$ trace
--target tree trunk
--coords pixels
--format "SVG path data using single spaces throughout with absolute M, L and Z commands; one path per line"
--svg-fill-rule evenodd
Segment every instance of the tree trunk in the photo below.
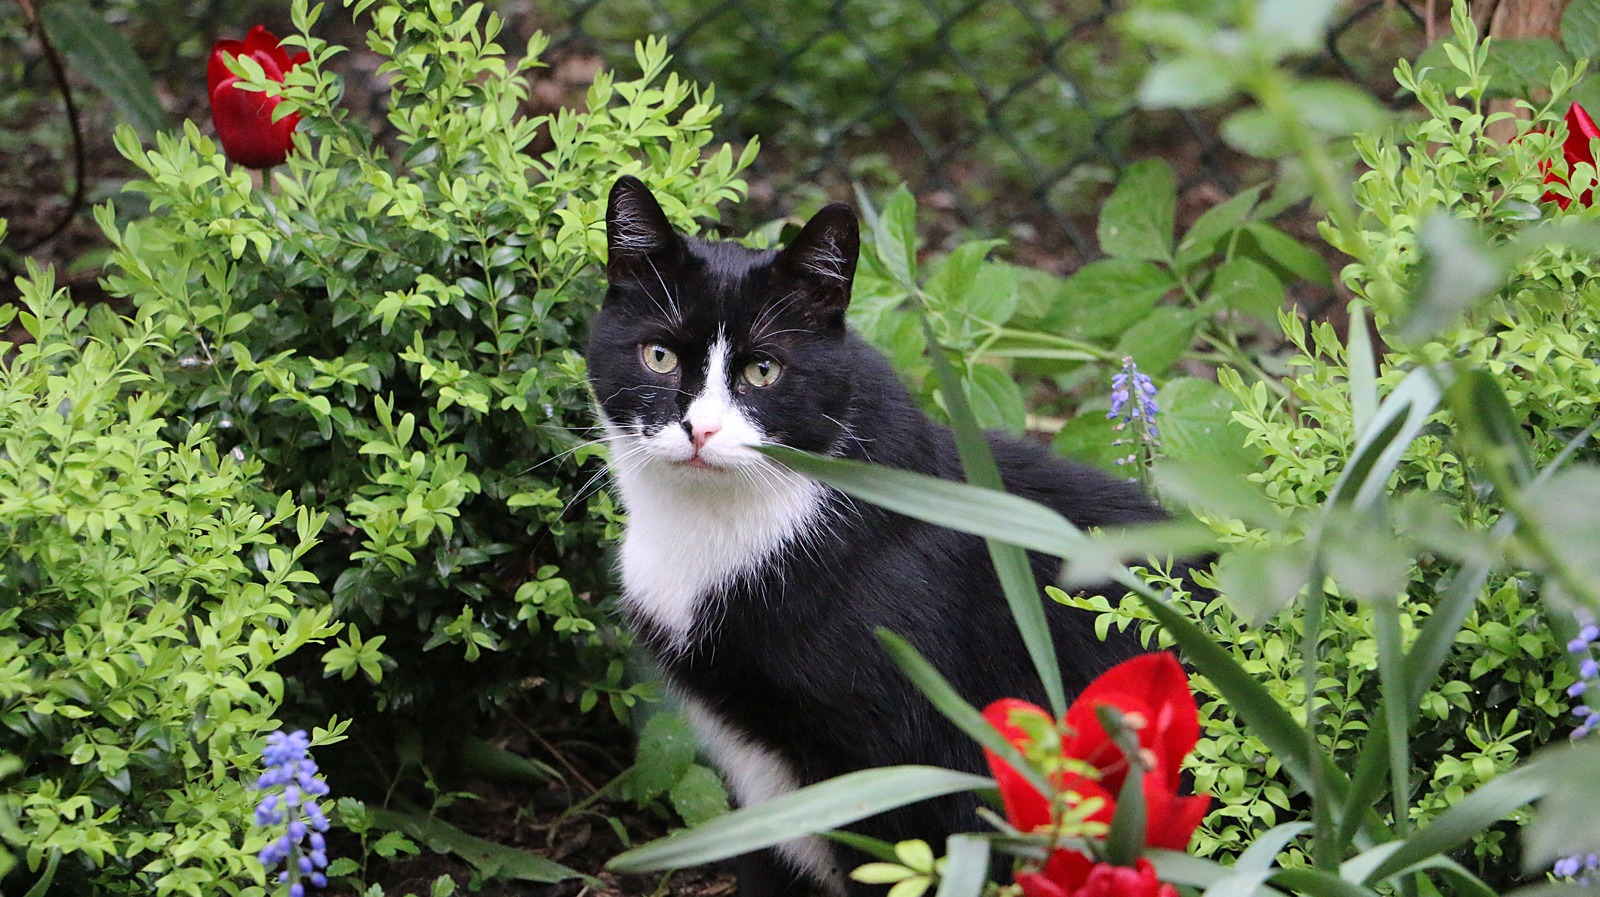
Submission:
M 1493 38 L 1548 38 L 1559 42 L 1560 21 L 1569 0 L 1499 0 L 1488 4 L 1473 4 L 1489 7 L 1490 13 L 1488 32 Z M 1516 133 L 1515 122 L 1502 120 L 1489 129 L 1489 136 L 1503 143 L 1512 139 Z M 1511 112 L 1519 116 L 1523 115 L 1510 100 L 1497 100 L 1490 103 L 1490 113 Z

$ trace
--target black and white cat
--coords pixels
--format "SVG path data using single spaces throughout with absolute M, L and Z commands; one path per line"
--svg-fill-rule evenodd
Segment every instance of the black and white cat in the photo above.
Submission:
M 628 517 L 620 555 L 625 613 L 686 705 L 691 722 L 740 803 L 748 806 L 804 785 L 867 767 L 914 763 L 982 771 L 982 751 L 943 718 L 895 667 L 872 633 L 884 626 L 911 642 L 977 707 L 1004 696 L 1043 698 L 982 540 L 856 502 L 766 458 L 754 447 L 776 444 L 959 480 L 963 475 L 950 430 L 926 418 L 883 357 L 845 327 L 860 239 L 855 215 L 838 203 L 820 210 L 783 251 L 763 251 L 679 235 L 643 182 L 624 176 L 611 191 L 608 210 L 609 288 L 587 347 L 589 374 L 610 447 L 610 467 Z M 1081 527 L 1111 527 L 1162 518 L 1163 512 L 1136 485 L 1056 457 L 1043 447 L 995 435 L 990 443 L 1008 490 L 1052 507 Z M 804 838 L 744 858 L 739 870 L 742 896 L 875 893 L 841 874 L 866 858 L 818 838 Z M 919 837 L 940 849 L 947 833 L 979 829 L 975 796 L 961 795 L 906 807 L 859 823 L 852 829 L 890 842 Z M 1050 604 L 1050 620 L 1068 690 L 1076 693 L 1101 670 L 1139 650 L 1131 639 L 1098 640 L 1088 615 Z M 1057 579 L 1059 562 L 1035 555 L 1032 566 L 1041 583 Z

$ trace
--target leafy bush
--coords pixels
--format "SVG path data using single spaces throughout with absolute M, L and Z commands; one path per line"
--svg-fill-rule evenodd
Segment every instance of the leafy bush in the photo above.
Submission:
M 1001 241 L 973 239 L 920 265 L 916 248 L 915 203 L 908 190 L 895 191 L 880 212 L 867 207 L 867 234 L 850 309 L 851 327 L 887 354 L 930 414 L 947 413 L 928 352 L 928 335 L 957 356 L 952 360 L 980 425 L 1021 433 L 1028 426 L 1046 428 L 1057 414 L 1055 446 L 1065 454 L 1114 469 L 1117 455 L 1105 415 L 1107 384 L 1127 356 L 1161 383 L 1163 449 L 1170 458 L 1210 458 L 1242 455 L 1242 432 L 1229 424 L 1233 402 L 1214 382 L 1185 374 L 1184 362 L 1225 360 L 1251 372 L 1256 381 L 1283 390 L 1240 346 L 1242 336 L 1272 320 L 1294 282 L 1325 284 L 1331 279 L 1323 259 L 1267 220 L 1283 201 L 1262 202 L 1263 187 L 1253 188 L 1203 214 L 1182 234 L 1176 230 L 1177 180 L 1165 161 L 1150 160 L 1130 165 L 1101 214 L 1099 229 L 1108 256 L 1066 277 L 986 258 Z
M 49 273 L 36 270 L 18 281 L 24 311 L 0 306 L 0 327 L 21 323 L 28 340 L 0 345 L 0 534 L 0 753 L 20 760 L 0 783 L 0 819 L 15 814 L 16 824 L 0 823 L 0 836 L 20 847 L 32 878 L 51 879 L 62 892 L 145 895 L 235 893 L 262 874 L 253 854 L 263 845 L 250 826 L 254 802 L 242 781 L 278 713 L 286 687 L 277 666 L 300 649 L 338 634 L 329 608 L 308 606 L 303 596 L 315 579 L 299 566 L 325 522 L 285 494 L 259 511 L 251 497 L 263 495 L 260 462 L 219 447 L 206 426 L 170 427 L 160 413 L 165 397 L 141 363 L 166 348 L 153 329 L 74 306 Z
M 961 188 L 977 203 L 1005 207 L 1018 184 L 1032 184 L 1041 173 L 1076 165 L 1080 168 L 1059 189 L 1068 204 L 1082 202 L 1077 194 L 1111 176 L 1104 165 L 1082 164 L 1083 159 L 1129 143 L 1132 126 L 1118 120 L 1145 65 L 1141 57 L 1110 52 L 1110 43 L 1081 39 L 1081 31 L 1104 14 L 1100 4 L 1075 0 L 1050 6 L 994 0 L 962 4 L 894 2 L 837 4 L 821 0 L 747 0 L 710 9 L 692 0 L 611 0 L 585 15 L 585 31 L 621 45 L 647 34 L 672 34 L 686 63 L 738 99 L 738 128 L 760 134 L 803 171 L 817 155 L 843 156 L 863 178 L 894 170 L 889 136 L 909 127 L 918 139 L 971 157 L 975 162 Z M 752 54 L 773 60 L 773 65 L 750 65 Z
M 1069 582 L 1119 581 L 1133 593 L 1116 608 L 1102 598 L 1059 599 L 1104 611 L 1102 626 L 1153 621 L 1149 636 L 1180 648 L 1210 701 L 1194 784 L 1222 801 L 1197 849 L 1219 862 L 1139 849 L 1147 828 L 1138 786 L 1123 788 L 1106 832 L 1083 835 L 1081 816 L 1098 810 L 1069 787 L 1082 770 L 1054 725 L 1006 740 L 900 639 L 881 632 L 886 647 L 937 708 L 1050 799 L 1047 826 L 1010 811 L 999 832 L 952 836 L 938 862 L 927 844 L 863 845 L 885 863 L 858 868 L 858 877 L 963 897 L 985 893 L 992 849 L 1017 855 L 1021 871 L 1051 876 L 1064 894 L 1079 886 L 1049 870 L 1063 850 L 1121 866 L 1118 893 L 1156 894 L 1155 876 L 1216 893 L 1253 893 L 1263 885 L 1302 895 L 1493 894 L 1526 878 L 1542 879 L 1556 857 L 1600 852 L 1600 782 L 1592 775 L 1600 744 L 1557 746 L 1573 659 L 1558 646 L 1600 609 L 1600 465 L 1596 465 L 1593 276 L 1600 235 L 1590 204 L 1592 146 L 1561 153 L 1560 107 L 1572 73 L 1557 69 L 1548 103 L 1529 104 L 1510 144 L 1488 138 L 1484 88 L 1486 55 L 1463 1 L 1454 5 L 1451 59 L 1466 82 L 1451 104 L 1444 90 L 1402 62 L 1398 78 L 1421 97 L 1428 117 L 1354 144 L 1368 168 L 1349 197 L 1333 142 L 1362 116 L 1295 101 L 1341 91 L 1294 73 L 1285 56 L 1316 46 L 1337 2 L 1199 5 L 1147 0 L 1126 25 L 1175 49 L 1146 80 L 1145 96 L 1193 106 L 1238 92 L 1255 101 L 1233 119 L 1308 177 L 1329 218 L 1323 233 L 1355 260 L 1342 274 L 1356 296 L 1348 338 L 1284 318 L 1292 347 L 1287 397 L 1222 370 L 1253 464 L 1158 462 L 1154 478 L 1172 504 L 1191 506 L 1205 525 L 1203 536 L 1182 523 L 1087 537 L 1036 506 L 981 488 L 878 481 L 860 464 L 783 452 L 785 463 L 886 508 L 990 538 L 1000 564 L 1002 542 L 1067 558 Z M 618 857 L 617 869 L 661 868 L 730 854 L 847 823 L 917 798 L 992 784 L 922 767 L 897 767 L 827 781 Z M 1121 558 L 1182 555 L 1204 542 L 1218 549 L 1211 600 L 1181 592 L 1182 582 L 1125 569 Z M 994 478 L 973 418 L 950 389 L 951 417 L 970 447 L 964 459 L 975 482 Z M 1156 713 L 1130 725 L 1120 746 L 1129 768 L 1164 763 L 1143 749 Z M 1585 858 L 1556 866 L 1573 894 L 1588 886 Z M 1568 649 L 1592 663 L 1593 622 Z M 1364 321 L 1370 310 L 1388 349 L 1379 358 Z M 1024 638 L 1042 634 L 1042 623 L 1018 613 Z M 1515 842 L 1497 822 L 1527 823 Z M 1055 665 L 1037 661 L 1048 690 Z
M 1575 443 L 1580 459 L 1596 456 L 1578 437 L 1600 408 L 1600 368 L 1586 349 L 1600 325 L 1591 302 L 1579 300 L 1596 270 L 1592 255 L 1557 248 L 1528 253 L 1485 308 L 1437 333 L 1421 328 L 1473 298 L 1459 282 L 1436 296 L 1430 282 L 1442 264 L 1458 278 L 1488 277 L 1449 221 L 1474 221 L 1491 242 L 1504 242 L 1558 210 L 1545 202 L 1542 163 L 1559 154 L 1560 120 L 1572 76 L 1560 70 L 1548 100 L 1528 105 L 1509 144 L 1490 138 L 1487 126 L 1510 115 L 1487 113 L 1488 48 L 1459 10 L 1448 72 L 1416 71 L 1402 60 L 1396 77 L 1420 99 L 1429 115 L 1395 132 L 1361 136 L 1353 143 L 1367 170 L 1354 185 L 1355 213 L 1325 226 L 1329 241 L 1358 260 L 1343 271 L 1343 282 L 1360 300 L 1348 344 L 1327 324 L 1309 326 L 1283 315 L 1282 326 L 1292 346 L 1286 399 L 1223 368 L 1218 375 L 1238 406 L 1233 417 L 1251 451 L 1249 480 L 1259 484 L 1278 512 L 1252 518 L 1222 512 L 1208 517 L 1222 542 L 1235 547 L 1210 581 L 1226 598 L 1186 599 L 1183 605 L 1282 703 L 1303 693 L 1305 604 L 1288 602 L 1319 573 L 1306 548 L 1325 535 L 1291 522 L 1333 500 L 1379 399 L 1397 394 L 1413 370 L 1451 360 L 1489 371 L 1531 444 L 1530 465 L 1542 469 Z M 1371 709 L 1379 700 L 1380 633 L 1369 602 L 1388 589 L 1404 592 L 1394 625 L 1408 648 L 1440 606 L 1452 572 L 1484 546 L 1453 534 L 1487 530 L 1507 512 L 1501 497 L 1468 462 L 1458 433 L 1464 423 L 1441 411 L 1408 443 L 1387 485 L 1401 497 L 1390 520 L 1346 536 L 1326 573 L 1343 584 L 1329 595 L 1313 674 L 1319 687 L 1319 738 L 1336 761 L 1352 765 L 1373 723 Z M 1420 723 L 1410 744 L 1416 790 L 1403 806 L 1412 824 L 1431 820 L 1569 729 L 1566 689 L 1575 679 L 1563 650 L 1572 616 L 1539 606 L 1537 577 L 1513 565 L 1488 577 L 1438 677 L 1421 697 Z M 1275 763 L 1255 760 L 1271 753 L 1215 692 L 1195 778 L 1224 805 L 1212 814 L 1196 848 L 1203 854 L 1227 854 L 1277 823 L 1304 817 L 1305 809 Z M 1479 873 L 1493 881 L 1511 881 L 1518 872 L 1503 827 L 1482 832 L 1471 849 Z M 1388 351 L 1374 361 L 1361 308 L 1370 308 Z M 1132 602 L 1122 602 L 1117 622 L 1149 617 Z M 1462 84 L 1459 105 L 1440 84 Z M 1074 602 L 1106 610 L 1104 600 Z
M 226 448 L 263 465 L 266 490 L 287 491 L 328 514 L 305 564 L 330 592 L 334 616 L 351 623 L 348 637 L 325 656 L 326 672 L 352 682 L 345 693 L 304 670 L 304 696 L 336 706 L 368 708 L 376 681 L 378 704 L 428 715 L 429 737 L 457 737 L 476 704 L 544 685 L 592 707 L 603 698 L 621 715 L 647 687 L 624 682 L 618 635 L 604 623 L 607 568 L 600 546 L 617 513 L 607 493 L 593 489 L 598 472 L 579 341 L 600 293 L 595 263 L 603 252 L 605 191 L 622 172 L 645 176 L 681 227 L 716 214 L 716 204 L 743 192 L 737 175 L 755 151 L 710 150 L 714 97 L 664 72 L 668 59 L 660 41 L 638 45 L 639 78 L 622 82 L 602 72 L 588 92 L 587 109 L 529 118 L 521 110 L 546 41 L 536 34 L 519 60 L 509 62 L 496 41 L 502 22 L 477 3 L 346 2 L 373 18 L 369 40 L 391 85 L 387 135 L 381 140 L 340 107 L 339 48 L 310 35 L 318 12 L 297 0 L 292 13 L 299 33 L 283 40 L 311 54 L 279 85 L 246 68 L 246 82 L 286 97 L 280 109 L 303 115 L 297 150 L 258 186 L 192 124 L 146 151 L 122 130 L 118 146 L 146 175 L 129 187 L 149 200 L 151 217 L 127 223 L 99 216 L 115 245 L 107 287 L 134 302 L 139 321 L 174 346 L 160 372 L 170 416 L 210 428 Z M 499 662 L 468 666 L 492 653 Z

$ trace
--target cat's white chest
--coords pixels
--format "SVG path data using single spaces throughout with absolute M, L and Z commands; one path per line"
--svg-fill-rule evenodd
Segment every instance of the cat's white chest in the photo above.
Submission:
M 778 467 L 760 469 L 748 476 L 736 471 L 719 471 L 715 476 L 687 475 L 648 466 L 632 467 L 625 463 L 614 466 L 628 518 L 621 550 L 623 597 L 630 610 L 659 628 L 677 651 L 689 646 L 695 636 L 695 626 L 715 614 L 700 614 L 721 586 L 772 561 L 794 541 L 806 538 L 821 518 L 825 500 L 824 486 Z

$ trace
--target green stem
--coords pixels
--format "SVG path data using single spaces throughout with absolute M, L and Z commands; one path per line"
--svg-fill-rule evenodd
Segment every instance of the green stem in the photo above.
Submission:
M 1290 100 L 1288 88 L 1291 79 L 1278 69 L 1268 69 L 1245 81 L 1245 86 L 1261 106 L 1280 126 L 1293 155 L 1298 156 L 1305 165 L 1313 196 L 1325 211 L 1337 231 L 1355 242 L 1358 251 L 1352 253 L 1359 261 L 1366 262 L 1369 254 L 1367 236 L 1358 226 L 1358 215 L 1340 175 L 1340 170 L 1328 152 L 1325 143 L 1317 139 L 1298 110 Z

